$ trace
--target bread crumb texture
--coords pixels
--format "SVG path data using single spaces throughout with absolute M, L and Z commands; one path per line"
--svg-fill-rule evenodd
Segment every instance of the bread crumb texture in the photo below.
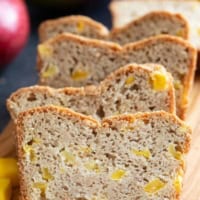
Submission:
M 21 178 L 23 185 L 21 192 L 23 196 L 30 200 L 49 199 L 96 200 L 100 199 L 109 200 L 139 199 L 152 200 L 156 200 L 167 199 L 172 200 L 178 197 L 181 191 L 182 186 L 183 166 L 181 161 L 188 150 L 191 131 L 187 126 L 173 115 L 165 112 L 142 113 L 134 115 L 123 115 L 105 119 L 101 125 L 91 118 L 79 114 L 67 109 L 49 106 L 30 110 L 30 111 L 20 114 L 17 125 L 17 132 Z M 34 162 L 30 155 L 30 147 L 34 152 Z M 26 144 L 29 147 L 27 151 L 23 151 Z M 34 138 L 38 138 L 39 142 L 35 142 Z M 34 134 L 30 131 L 34 128 Z

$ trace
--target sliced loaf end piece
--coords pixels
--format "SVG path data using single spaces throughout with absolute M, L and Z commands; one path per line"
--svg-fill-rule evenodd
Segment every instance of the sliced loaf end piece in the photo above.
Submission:
M 180 14 L 173 14 L 169 12 L 165 11 L 155 11 L 147 14 L 132 21 L 120 28 L 115 28 L 111 31 L 110 36 L 110 40 L 111 40 L 118 43 L 122 45 L 133 42 L 153 36 L 164 34 L 172 35 L 184 38 L 184 39 L 188 39 L 189 31 L 189 26 L 187 20 Z
M 166 198 L 170 200 L 177 199 L 181 190 L 181 179 L 184 172 L 184 154 L 188 152 L 189 147 L 191 130 L 181 121 L 177 119 L 174 115 L 164 112 L 142 113 L 134 115 L 124 115 L 107 119 L 100 125 L 95 121 L 87 117 L 73 112 L 67 109 L 63 109 L 55 107 L 40 107 L 20 114 L 17 125 L 18 153 L 19 158 L 21 189 L 21 193 L 24 198 L 28 200 L 39 199 L 55 199 L 60 200 L 64 199 L 81 200 L 79 199 L 90 200 L 93 198 L 111 200 L 138 199 L 157 200 Z
M 71 16 L 63 17 L 56 19 L 44 21 L 44 22 L 40 24 L 39 29 L 39 34 L 40 42 L 43 42 L 61 33 L 63 33 L 67 32 L 91 38 L 101 39 L 105 39 L 108 35 L 109 34 L 109 30 L 102 24 L 88 17 L 79 15 L 73 15 Z

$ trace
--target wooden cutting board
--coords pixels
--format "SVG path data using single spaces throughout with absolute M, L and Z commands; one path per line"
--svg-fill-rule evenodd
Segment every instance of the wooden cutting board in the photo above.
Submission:
M 191 126 L 193 130 L 192 141 L 191 149 L 188 155 L 187 156 L 187 169 L 186 174 L 184 180 L 183 193 L 181 199 L 182 200 L 200 200 L 200 75 L 197 75 L 196 79 L 195 80 L 194 86 L 190 96 L 190 103 L 189 110 L 187 116 L 186 122 Z M 9 123 L 4 130 L 0 136 L 0 157 L 4 157 L 9 156 L 15 157 L 16 154 L 15 149 L 13 133 L 14 127 L 13 122 L 9 122 Z

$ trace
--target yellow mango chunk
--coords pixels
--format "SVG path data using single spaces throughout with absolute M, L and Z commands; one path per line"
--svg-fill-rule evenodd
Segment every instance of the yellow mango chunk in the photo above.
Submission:
M 86 169 L 90 170 L 91 171 L 95 171 L 93 172 L 99 173 L 100 172 L 100 168 L 98 164 L 94 161 L 90 161 L 86 163 L 84 164 L 86 165 L 84 165 Z
M 183 172 L 181 169 L 175 178 L 173 182 L 174 187 L 175 189 L 178 194 L 181 193 L 182 186 L 183 176 Z
M 34 182 L 33 187 L 39 189 L 41 193 L 41 196 L 44 197 L 45 197 L 46 187 L 47 189 L 47 184 L 46 183 L 38 182 L 36 183 L 35 184 Z
M 83 32 L 84 28 L 85 27 L 84 22 L 80 21 L 77 23 L 77 30 L 79 33 Z
M 159 179 L 158 178 L 154 180 L 153 180 L 144 186 L 144 191 L 148 193 L 151 193 L 152 194 L 157 192 L 163 188 L 166 184 L 167 183 L 165 183 Z
M 134 83 L 134 79 L 135 80 L 133 76 L 129 76 L 125 81 L 126 86 L 127 85 L 130 85 Z
M 181 29 L 176 32 L 176 36 L 180 37 L 184 37 L 184 33 L 182 29 Z
M 85 156 L 90 155 L 92 152 L 92 148 L 88 147 L 81 147 L 80 150 Z
M 151 153 L 148 149 L 146 150 L 139 150 L 133 149 L 132 152 L 134 154 L 137 156 L 142 156 L 148 159 L 151 157 Z
M 76 162 L 75 156 L 71 153 L 67 151 L 66 152 L 65 150 L 61 152 L 61 156 L 64 158 L 65 162 L 69 164 L 74 165 Z
M 177 90 L 182 89 L 183 86 L 182 85 L 180 81 L 179 80 L 175 80 L 177 81 L 174 81 L 174 88 Z
M 170 144 L 168 149 L 169 153 L 176 159 L 179 160 L 183 160 L 183 154 L 179 151 L 176 150 L 174 145 L 172 144 Z
M 42 175 L 43 179 L 47 181 L 55 179 L 53 177 L 53 176 L 48 169 L 49 168 L 43 168 L 42 171 Z
M 157 72 L 152 73 L 151 78 L 152 86 L 155 91 L 162 91 L 167 89 L 168 87 L 168 80 L 167 76 L 163 73 L 159 71 L 155 71 Z
M 35 152 L 32 147 L 31 145 L 24 145 L 23 148 L 24 152 L 28 154 L 31 161 L 33 161 L 33 162 L 37 160 L 37 158 Z
M 10 179 L 13 186 L 18 186 L 19 182 L 18 181 L 19 176 L 18 173 L 18 168 L 16 159 L 12 158 L 0 158 L 0 179 L 2 178 L 6 178 Z
M 11 198 L 12 188 L 11 184 L 11 180 L 6 178 L 0 178 L 0 200 L 10 200 Z
M 115 171 L 114 171 L 111 176 L 111 179 L 114 180 L 118 181 L 118 180 L 122 179 L 125 175 L 126 174 L 125 170 L 119 169 Z
M 45 70 L 41 72 L 41 76 L 44 78 L 50 78 L 56 75 L 56 73 L 57 75 L 59 71 L 57 66 L 52 64 L 50 64 Z
M 38 51 L 41 56 L 44 57 L 51 57 L 53 53 L 53 51 L 52 47 L 49 46 L 44 44 L 40 44 L 38 47 Z
M 88 78 L 89 74 L 87 71 L 81 70 L 80 69 L 73 71 L 73 72 L 71 76 L 72 79 L 76 81 L 84 80 Z

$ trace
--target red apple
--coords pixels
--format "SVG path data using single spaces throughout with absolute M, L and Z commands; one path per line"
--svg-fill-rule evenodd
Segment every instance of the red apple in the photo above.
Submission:
M 29 17 L 27 9 L 24 1 L 22 0 L 0 0 L 0 67 L 1 67 L 10 62 L 21 50 L 25 44 L 27 40 L 29 33 Z

